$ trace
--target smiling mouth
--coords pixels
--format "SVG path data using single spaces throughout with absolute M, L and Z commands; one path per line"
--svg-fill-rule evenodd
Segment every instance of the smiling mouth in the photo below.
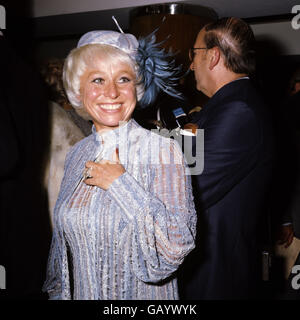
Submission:
M 120 108 L 121 106 L 121 104 L 102 104 L 99 106 L 103 109 L 108 110 L 116 110 Z

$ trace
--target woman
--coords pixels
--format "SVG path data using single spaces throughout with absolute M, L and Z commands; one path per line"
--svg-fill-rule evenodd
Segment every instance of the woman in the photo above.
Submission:
M 65 172 L 55 209 L 53 238 L 49 257 L 47 278 L 44 287 L 51 299 L 178 299 L 177 284 L 174 273 L 185 257 L 194 247 L 196 217 L 195 213 L 189 176 L 185 174 L 185 166 L 180 148 L 174 141 L 160 136 L 140 127 L 131 117 L 138 100 L 141 106 L 152 103 L 160 88 L 171 94 L 177 94 L 171 86 L 174 70 L 168 70 L 169 65 L 164 55 L 154 44 L 154 37 L 137 41 L 133 35 L 110 31 L 94 31 L 86 34 L 81 38 L 76 49 L 72 50 L 66 60 L 64 70 L 64 84 L 70 101 L 74 107 L 82 107 L 90 116 L 94 124 L 92 134 L 75 145 L 68 154 L 65 163 Z

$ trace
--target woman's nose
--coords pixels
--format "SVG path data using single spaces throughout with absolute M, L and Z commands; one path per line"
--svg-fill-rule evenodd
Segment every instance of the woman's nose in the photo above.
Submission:
M 104 96 L 108 97 L 112 99 L 114 99 L 118 97 L 119 95 L 119 93 L 117 85 L 114 83 L 112 82 L 108 84 L 107 85 L 105 89 Z

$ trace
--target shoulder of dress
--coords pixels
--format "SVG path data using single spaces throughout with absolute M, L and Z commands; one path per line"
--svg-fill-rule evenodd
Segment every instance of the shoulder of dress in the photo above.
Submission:
M 79 141 L 74 144 L 71 149 L 72 150 L 74 151 L 83 149 L 92 144 L 93 144 L 94 140 L 93 134 L 90 135 L 86 137 L 85 137 Z
M 94 150 L 95 146 L 94 138 L 93 135 L 89 135 L 76 143 L 71 147 L 67 155 L 66 160 L 66 164 L 75 160 L 76 162 L 77 160 L 75 159 L 80 159 L 81 157 L 80 155 L 84 156 L 84 155 L 88 154 Z

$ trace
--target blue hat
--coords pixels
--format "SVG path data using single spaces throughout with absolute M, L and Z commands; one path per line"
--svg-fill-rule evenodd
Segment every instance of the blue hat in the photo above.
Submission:
M 112 17 L 121 32 L 104 30 L 92 31 L 85 34 L 81 37 L 78 43 L 77 48 L 90 44 L 103 44 L 115 47 L 121 50 L 137 63 L 139 71 L 139 77 L 144 87 L 144 94 L 139 103 L 142 108 L 152 104 L 156 99 L 159 92 L 162 91 L 169 95 L 179 98 L 182 98 L 182 94 L 175 89 L 175 87 L 179 78 L 180 66 L 175 67 L 175 62 L 173 59 L 173 54 L 164 50 L 164 49 L 159 48 L 160 43 L 156 43 L 155 31 L 148 36 L 137 40 L 135 36 L 131 34 L 123 32 L 114 17 Z

